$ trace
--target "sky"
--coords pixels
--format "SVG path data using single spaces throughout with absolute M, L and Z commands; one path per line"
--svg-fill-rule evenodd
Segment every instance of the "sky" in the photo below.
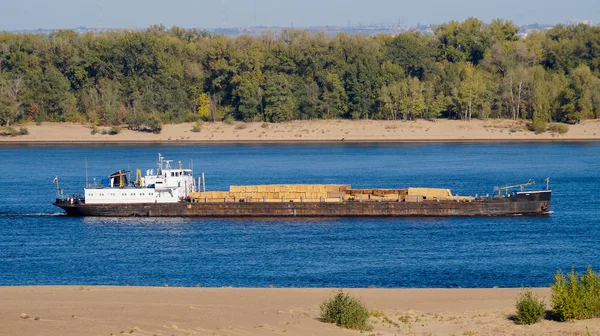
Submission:
M 418 0 L 257 0 L 64 0 L 0 0 L 0 30 L 67 29 L 83 26 L 90 28 L 145 28 L 154 24 L 161 24 L 170 27 L 175 25 L 186 28 L 225 28 L 255 26 L 280 27 L 349 26 L 375 24 L 397 24 L 413 26 L 419 24 L 436 24 L 453 20 L 463 20 L 469 17 L 476 17 L 486 22 L 499 18 L 511 20 L 518 24 L 540 23 L 545 24 L 565 23 L 572 19 L 580 20 L 585 19 L 591 20 L 596 24 L 600 24 L 600 0 L 592 0 Z

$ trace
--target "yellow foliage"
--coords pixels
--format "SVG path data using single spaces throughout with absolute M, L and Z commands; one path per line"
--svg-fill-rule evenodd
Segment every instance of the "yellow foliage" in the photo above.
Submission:
M 465 69 L 465 70 L 468 74 L 472 74 L 473 73 L 475 69 L 474 65 L 470 62 L 466 62 Z
M 201 119 L 205 120 L 209 120 L 211 116 L 210 109 L 210 100 L 209 96 L 205 93 L 201 93 L 199 97 L 198 102 L 198 114 Z

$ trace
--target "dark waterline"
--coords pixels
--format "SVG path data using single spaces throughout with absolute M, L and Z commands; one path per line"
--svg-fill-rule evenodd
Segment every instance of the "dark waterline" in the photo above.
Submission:
M 0 147 L 0 196 L 3 202 L 0 208 L 0 285 L 134 285 L 169 286 L 315 287 L 494 287 L 548 286 L 556 270 L 600 265 L 599 238 L 600 143 L 529 143 L 487 144 L 299 145 L 279 145 L 40 147 Z M 85 182 L 84 158 L 88 158 L 89 176 L 99 178 L 118 169 L 153 168 L 158 152 L 187 166 L 189 159 L 194 161 L 196 173 L 206 172 L 208 189 L 226 189 L 232 184 L 287 183 L 348 183 L 358 188 L 423 186 L 449 188 L 460 195 L 493 193 L 494 186 L 534 179 L 541 183 L 546 176 L 551 177 L 553 215 L 549 217 L 466 218 L 404 218 L 296 220 L 87 218 L 72 218 L 60 215 L 60 209 L 50 206 L 56 192 L 51 180 L 58 174 L 61 186 L 68 192 L 80 193 Z

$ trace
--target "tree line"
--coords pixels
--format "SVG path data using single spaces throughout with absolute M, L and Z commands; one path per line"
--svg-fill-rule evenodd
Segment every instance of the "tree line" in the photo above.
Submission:
M 0 121 L 4 126 L 25 121 L 61 121 L 88 122 L 97 125 L 128 125 L 135 129 L 149 124 L 207 120 L 228 120 L 277 122 L 301 119 L 432 119 L 441 117 L 465 120 L 476 118 L 531 119 L 536 127 L 546 127 L 547 122 L 571 122 L 600 117 L 600 27 L 558 25 L 547 31 L 530 33 L 524 40 L 517 35 L 519 28 L 509 21 L 495 20 L 487 24 L 473 17 L 463 22 L 453 21 L 436 26 L 433 35 L 409 32 L 393 36 L 384 35 L 374 36 L 339 34 L 333 37 L 290 29 L 278 34 L 266 33 L 257 38 L 214 36 L 199 30 L 153 26 L 143 31 L 128 31 L 78 35 L 72 30 L 59 31 L 48 37 L 34 34 L 0 33 Z

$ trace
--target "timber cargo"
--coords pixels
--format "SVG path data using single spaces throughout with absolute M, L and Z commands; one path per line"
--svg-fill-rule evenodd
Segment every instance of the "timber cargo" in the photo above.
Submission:
M 203 177 L 196 182 L 191 169 L 175 168 L 159 154 L 157 173 L 149 169 L 144 177 L 138 169 L 135 182 L 128 182 L 127 171 L 119 171 L 102 180 L 102 184 L 88 185 L 82 196 L 76 195 L 65 197 L 57 184 L 58 196 L 54 204 L 71 216 L 142 217 L 394 217 L 411 216 L 415 217 L 545 215 L 550 213 L 551 192 L 546 178 L 546 190 L 526 191 L 525 188 L 534 184 L 531 180 L 523 184 L 497 188 L 498 193 L 492 196 L 465 196 L 453 195 L 450 189 L 431 188 L 353 189 L 351 185 L 317 184 L 283 184 L 232 186 L 226 191 L 206 191 Z

